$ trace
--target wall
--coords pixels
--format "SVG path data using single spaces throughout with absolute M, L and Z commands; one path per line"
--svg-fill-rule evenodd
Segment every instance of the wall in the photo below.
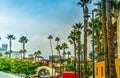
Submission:
M 95 78 L 105 78 L 105 66 L 104 62 L 97 62 L 99 63 L 95 63 L 95 72 L 94 75 L 95 73 Z M 116 59 L 115 58 L 116 70 L 117 78 L 120 78 L 120 58 Z

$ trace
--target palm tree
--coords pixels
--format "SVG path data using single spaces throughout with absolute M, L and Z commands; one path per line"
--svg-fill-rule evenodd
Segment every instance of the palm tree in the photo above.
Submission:
M 49 35 L 48 38 L 50 41 L 50 45 L 51 49 L 52 57 L 53 58 L 53 52 L 52 43 L 52 39 L 53 39 L 52 35 Z M 52 78 L 53 78 L 53 59 L 52 60 Z
M 25 45 L 28 41 L 27 37 L 25 36 L 21 36 L 19 40 L 19 42 L 23 44 L 22 48 L 23 46 L 23 58 L 25 58 L 25 55 L 27 51 L 26 52 Z
M 60 38 L 58 37 L 56 37 L 55 40 L 57 43 L 57 47 L 59 44 Z M 57 52 L 57 60 L 54 62 L 56 62 L 56 66 L 57 66 L 58 56 L 59 56 L 59 52 L 56 48 Z
M 64 44 L 63 42 L 61 47 L 63 51 L 62 56 L 63 54 L 63 62 L 65 61 L 66 57 L 65 58 L 66 54 L 66 50 L 68 47 L 69 46 L 65 43 Z M 64 63 L 63 64 L 63 72 L 64 70 Z
M 33 57 L 33 54 L 29 54 L 29 56 L 28 54 L 29 58 Z
M 39 57 L 41 55 L 41 51 L 39 51 L 41 50 L 37 51 Z
M 108 51 L 109 55 L 108 53 L 109 63 L 109 78 L 117 78 L 116 74 L 115 65 L 115 58 L 114 45 L 114 33 L 113 29 L 114 29 L 112 25 L 112 7 L 111 3 L 112 5 L 112 0 L 106 0 L 106 9 L 107 21 L 107 25 L 106 23 L 107 29 L 107 33 L 108 47 Z
M 94 4 L 97 5 L 97 9 L 94 10 L 97 11 L 96 17 L 97 16 L 101 17 L 102 21 L 102 34 L 103 48 L 104 55 L 105 67 L 105 78 L 109 78 L 109 69 L 108 56 L 108 49 L 107 42 L 108 44 L 107 39 L 107 33 L 106 20 L 106 0 L 100 0 L 102 1 L 98 1 L 98 2 Z
M 61 45 L 57 45 L 55 49 L 58 51 L 59 56 L 60 60 L 59 59 L 60 63 L 60 74 L 61 72 L 61 63 L 62 63 L 60 50 L 62 50 L 62 49 Z
M 69 46 L 65 43 L 62 44 L 63 54 L 63 59 L 65 59 L 66 51 L 65 51 L 68 47 Z
M 58 37 L 56 37 L 55 40 L 57 42 L 57 46 L 59 44 L 60 38 Z
M 62 53 L 63 57 L 63 60 L 67 59 L 66 58 L 66 54 L 68 53 L 64 52 Z
M 76 74 L 76 52 L 77 46 L 76 45 L 76 41 L 78 37 L 77 32 L 73 30 L 73 32 L 72 30 L 68 37 L 69 42 L 74 45 L 74 73 Z M 76 78 L 76 76 L 75 74 L 75 78 Z
M 75 30 L 77 33 L 78 37 L 77 37 L 77 43 L 78 43 L 78 46 L 77 46 L 78 48 L 77 49 L 78 49 L 78 72 L 79 72 L 79 75 L 80 75 L 80 51 L 81 51 L 81 30 L 83 28 L 82 23 L 76 23 L 75 25 L 73 25 L 73 30 Z M 80 77 L 80 76 L 79 77 Z
M 35 51 L 33 55 L 36 56 L 34 58 L 36 63 L 36 58 L 38 55 L 37 51 L 36 53 Z
M 96 3 L 97 6 L 98 6 L 98 9 L 99 9 L 99 13 L 97 14 L 102 15 L 102 33 L 103 33 L 103 44 L 104 44 L 104 59 L 105 59 L 105 76 L 106 78 L 109 78 L 109 64 L 108 61 L 109 61 L 109 57 L 108 57 L 108 45 L 107 44 L 108 44 L 108 40 L 107 40 L 107 27 L 106 27 L 106 0 L 101 0 L 101 2 Z M 116 0 L 112 0 L 112 2 L 111 3 L 113 4 L 111 5 L 112 8 L 111 10 L 112 10 L 111 16 L 112 15 L 112 17 L 114 17 L 116 19 L 118 17 L 118 10 L 119 10 L 120 6 L 119 6 L 120 3 L 119 1 L 117 2 Z M 102 7 L 102 8 L 101 8 Z M 101 8 L 101 9 L 100 8 Z
M 100 18 L 98 17 L 99 18 L 95 18 L 94 21 L 94 25 L 95 37 L 94 38 L 96 47 L 97 61 L 97 62 L 102 61 L 101 56 L 102 58 L 101 54 L 102 50 L 101 51 L 102 46 L 101 46 L 102 32 L 102 23 Z M 88 31 L 88 36 L 91 36 L 92 34 L 92 23 L 90 21 Z
M 40 59 L 41 51 L 39 49 L 37 52 L 37 56 L 39 56 L 38 58 L 38 62 L 40 60 L 39 57 Z
M 12 49 L 12 40 L 15 40 L 16 39 L 13 34 L 10 34 L 9 36 L 8 34 L 6 38 L 9 40 L 9 59 L 11 57 Z
M 120 9 L 120 1 L 118 0 L 112 0 L 111 4 L 112 3 L 111 7 L 112 5 L 112 15 L 116 20 L 118 18 Z
M 84 67 L 85 71 L 84 69 L 84 75 L 85 73 L 84 77 L 87 78 L 87 20 L 89 19 L 85 18 L 84 19 L 84 65 L 85 69 Z M 88 15 L 88 9 L 87 4 L 91 3 L 92 0 L 80 0 L 80 2 L 78 2 L 78 5 L 82 5 L 81 6 L 83 9 L 84 16 Z
M 59 44 L 60 38 L 58 37 L 56 37 L 55 40 L 57 43 L 57 47 Z M 56 48 L 57 52 L 57 56 L 59 54 L 58 50 Z
M 68 57 L 69 60 L 69 56 L 71 55 L 71 52 L 69 50 L 67 53 Z

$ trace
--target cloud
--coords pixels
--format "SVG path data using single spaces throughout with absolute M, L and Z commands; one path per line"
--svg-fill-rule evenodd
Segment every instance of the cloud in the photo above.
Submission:
M 66 42 L 70 47 L 69 51 L 73 51 L 73 50 L 72 46 L 68 43 L 67 38 L 68 35 L 71 30 L 71 26 L 75 23 L 81 20 L 80 17 L 79 7 L 75 7 L 77 6 L 76 3 L 77 1 L 74 2 L 74 0 L 65 0 L 61 1 L 59 0 L 55 0 L 52 2 L 49 0 L 39 0 L 37 3 L 35 0 L 27 1 L 29 0 L 15 1 L 14 3 L 14 0 L 10 1 L 7 0 L 7 1 L 0 2 L 1 6 L 0 4 L 0 31 L 1 31 L 0 35 L 2 38 L 1 44 L 2 43 L 9 43 L 7 39 L 4 37 L 8 34 L 14 34 L 16 38 L 17 39 L 13 41 L 13 50 L 17 50 L 18 52 L 22 47 L 22 43 L 21 45 L 18 41 L 20 37 L 24 35 L 28 37 L 29 41 L 26 45 L 26 49 L 28 50 L 28 53 L 32 53 L 38 50 L 40 50 L 42 51 L 44 56 L 47 57 L 49 56 L 47 55 L 51 55 L 50 44 L 49 46 L 49 41 L 47 38 L 50 34 L 53 35 L 54 38 L 58 36 L 62 40 L 60 41 L 61 43 Z M 53 39 L 53 49 L 56 45 L 56 43 Z M 54 49 L 54 53 L 56 54 L 56 50 Z

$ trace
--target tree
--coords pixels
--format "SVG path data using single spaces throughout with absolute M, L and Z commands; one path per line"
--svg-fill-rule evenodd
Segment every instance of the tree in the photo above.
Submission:
M 69 50 L 67 53 L 68 57 L 69 60 L 69 56 L 71 55 L 71 52 Z
M 37 52 L 38 56 L 42 55 L 41 54 L 41 51 L 39 49 Z
M 94 37 L 95 43 L 94 45 L 96 45 L 95 51 L 97 55 L 97 59 L 96 57 L 97 62 L 103 61 L 102 60 L 103 55 L 102 57 L 101 55 L 103 51 L 102 48 L 102 44 L 101 46 L 102 42 L 102 23 L 100 18 L 98 17 L 93 20 L 94 22 L 94 29 L 95 33 Z M 89 22 L 88 35 L 89 36 L 93 35 L 92 34 L 92 24 L 93 23 Z
M 69 40 L 70 44 L 73 44 L 74 48 L 74 70 L 75 74 L 76 74 L 76 49 L 77 51 L 76 41 L 78 37 L 77 32 L 74 30 L 72 30 L 69 35 L 68 38 L 68 42 Z M 75 78 L 76 78 L 76 75 L 75 76 Z
M 73 25 L 73 30 L 76 31 L 76 32 L 78 36 L 79 37 L 75 37 L 77 38 L 76 42 L 77 40 L 77 49 L 78 53 L 77 51 L 78 55 L 78 71 L 80 76 L 80 57 L 81 45 L 81 29 L 83 28 L 82 23 L 78 22 L 80 23 L 75 23 L 75 25 Z
M 7 50 L 4 54 L 5 55 L 8 57 L 9 53 Z
M 35 51 L 33 55 L 35 56 L 34 59 L 35 57 L 35 62 L 37 62 L 40 60 L 37 61 L 36 58 L 40 58 L 36 56 L 40 56 L 41 52 L 39 49 L 36 53 Z
M 112 0 L 106 0 L 106 9 L 107 21 L 107 25 L 106 23 L 107 29 L 107 35 L 108 45 L 107 43 L 108 47 L 108 51 L 109 65 L 109 78 L 117 78 L 116 74 L 115 65 L 115 58 L 114 45 L 114 33 L 113 29 L 114 29 L 112 25 Z
M 56 37 L 55 40 L 57 43 L 57 47 L 59 44 L 60 38 L 58 37 Z M 55 49 L 57 50 L 57 54 L 59 54 L 59 50 L 58 52 L 59 49 Z
M 61 66 L 62 62 L 61 58 L 61 54 L 60 50 L 62 50 L 62 49 L 61 45 L 57 45 L 55 49 L 58 51 L 59 56 L 60 60 L 59 59 L 60 63 L 60 73 L 61 71 Z
M 58 37 L 56 37 L 55 40 L 57 42 L 57 46 L 59 44 L 60 38 Z
M 64 44 L 63 42 L 61 47 L 63 51 L 62 56 L 63 54 L 63 58 L 62 58 L 64 63 L 66 58 L 66 50 L 68 47 L 69 46 L 65 43 Z M 63 62 L 63 70 L 64 72 L 64 64 Z
M 56 47 L 57 46 L 59 45 L 60 38 L 58 37 L 56 37 L 55 40 L 57 43 Z M 57 50 L 57 60 L 55 60 L 56 64 L 57 67 L 57 63 L 59 54 L 59 49 L 54 48 Z M 60 72 L 61 72 L 61 71 L 60 70 Z
M 12 40 L 15 40 L 16 39 L 13 34 L 10 34 L 9 36 L 8 34 L 6 38 L 9 40 L 9 59 L 11 57 L 12 49 Z
M 22 48 L 23 46 L 23 58 L 25 58 L 25 55 L 27 51 L 26 52 L 25 45 L 28 41 L 27 37 L 25 36 L 21 36 L 19 40 L 19 42 L 23 44 Z
M 85 73 L 84 77 L 87 78 L 87 25 L 88 19 L 84 17 L 87 15 L 88 15 L 88 9 L 87 4 L 91 3 L 92 0 L 80 0 L 80 2 L 78 2 L 78 5 L 81 5 L 82 9 L 83 7 L 84 20 L 84 64 L 85 68 L 84 75 Z
M 36 63 L 36 58 L 38 55 L 37 51 L 36 53 L 35 51 L 33 55 L 36 56 L 34 58 Z
M 65 59 L 66 51 L 65 51 L 68 47 L 69 46 L 65 43 L 63 43 L 61 47 L 62 47 L 63 51 L 63 59 Z
M 52 39 L 53 39 L 52 35 L 49 35 L 48 38 L 50 41 L 50 45 L 51 49 L 52 57 L 53 58 L 53 52 L 52 43 Z M 52 60 L 52 78 L 53 78 L 53 59 Z

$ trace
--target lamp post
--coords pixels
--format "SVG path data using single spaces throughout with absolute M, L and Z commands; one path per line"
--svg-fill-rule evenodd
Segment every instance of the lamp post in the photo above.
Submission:
M 92 64 L 93 74 L 93 78 L 94 78 L 94 11 L 92 9 L 92 13 L 89 13 L 85 15 L 84 18 L 89 18 L 90 16 L 88 14 L 92 14 L 92 56 L 93 54 L 92 59 Z

